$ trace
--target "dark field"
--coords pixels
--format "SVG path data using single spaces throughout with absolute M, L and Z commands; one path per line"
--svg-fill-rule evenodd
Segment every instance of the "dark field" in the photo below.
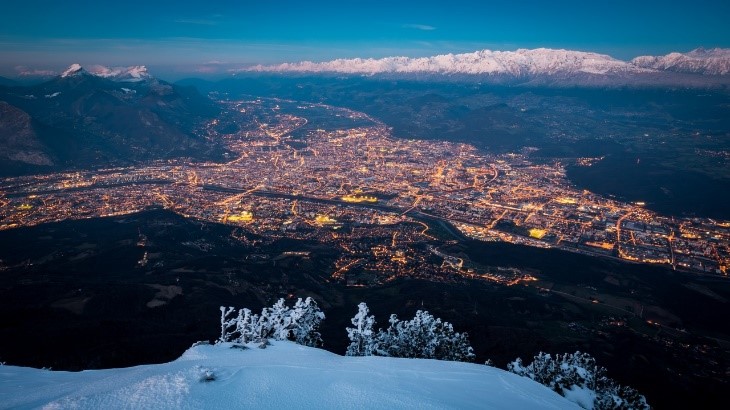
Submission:
M 589 167 L 569 167 L 567 175 L 578 187 L 606 195 L 614 196 L 626 201 L 642 201 L 647 203 L 647 207 L 666 215 L 701 216 L 723 219 L 730 219 L 730 183 L 730 179 L 710 176 L 700 172 L 673 168 L 664 163 L 663 159 L 646 155 L 637 154 L 633 155 L 612 155 Z M 704 195 L 697 195 L 700 190 Z

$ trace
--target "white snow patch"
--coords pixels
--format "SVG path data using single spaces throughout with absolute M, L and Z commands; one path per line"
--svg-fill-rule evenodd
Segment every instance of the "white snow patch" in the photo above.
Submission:
M 121 67 L 108 67 L 100 65 L 96 65 L 89 68 L 89 72 L 93 75 L 118 81 L 127 81 L 131 82 L 140 81 L 151 77 L 147 70 L 146 66 L 141 65 L 137 66 Z
M 55 92 L 51 94 L 47 94 L 46 93 L 45 98 L 52 98 L 56 97 L 62 93 L 60 92 Z
M 4 408 L 156 408 L 315 408 L 330 409 L 353 408 L 419 408 L 526 409 L 569 409 L 578 407 L 549 389 L 529 379 L 488 366 L 458 362 L 378 357 L 347 357 L 289 342 L 274 342 L 267 348 L 232 349 L 230 344 L 194 346 L 177 360 L 166 364 L 137 366 L 129 368 L 72 372 L 49 371 L 11 366 L 0 366 L 0 402 Z M 214 381 L 201 381 L 201 371 L 213 373 Z
M 80 64 L 74 63 L 65 70 L 61 75 L 62 78 L 72 76 L 82 71 L 82 67 Z
M 576 403 L 581 407 L 585 409 L 593 409 L 595 400 L 596 398 L 596 394 L 593 390 L 576 386 L 572 386 L 572 389 L 563 389 L 564 397 L 571 402 Z

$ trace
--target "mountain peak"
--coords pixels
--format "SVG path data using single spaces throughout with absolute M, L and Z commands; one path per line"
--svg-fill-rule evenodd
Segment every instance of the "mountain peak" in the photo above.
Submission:
M 135 82 L 142 81 L 153 78 L 149 73 L 146 66 L 142 65 L 123 67 L 108 67 L 100 65 L 94 65 L 89 67 L 88 71 L 79 64 L 74 63 L 61 73 L 60 78 L 74 77 L 85 74 L 120 82 Z
M 75 76 L 80 74 L 83 72 L 83 68 L 80 64 L 76 63 L 74 63 L 69 66 L 66 70 L 62 72 L 61 77 L 63 78 Z

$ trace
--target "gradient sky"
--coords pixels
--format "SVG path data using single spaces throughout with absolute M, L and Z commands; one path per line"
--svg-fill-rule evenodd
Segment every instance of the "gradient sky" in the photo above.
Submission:
M 207 0 L 203 1 L 127 0 L 118 2 L 77 0 L 20 0 L 0 2 L 0 76 L 39 70 L 57 71 L 72 63 L 114 65 L 145 65 L 173 76 L 191 73 L 208 74 L 251 64 L 306 60 L 320 61 L 343 57 L 423 56 L 451 52 L 468 52 L 480 49 L 509 50 L 540 47 L 563 48 L 600 52 L 625 59 L 644 54 L 665 54 L 671 51 L 688 51 L 697 47 L 730 47 L 730 2 L 697 0 L 691 2 L 642 0 L 588 1 L 462 1 L 458 0 L 409 2 L 405 1 L 288 1 Z

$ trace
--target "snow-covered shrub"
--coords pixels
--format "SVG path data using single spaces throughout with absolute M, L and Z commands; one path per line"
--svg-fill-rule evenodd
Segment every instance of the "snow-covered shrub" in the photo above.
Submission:
M 527 377 L 550 388 L 570 400 L 587 409 L 649 409 L 646 399 L 632 388 L 620 386 L 606 375 L 606 368 L 597 365 L 595 359 L 587 353 L 576 352 L 572 354 L 568 353 L 562 355 L 558 354 L 553 358 L 550 354 L 540 352 L 529 365 L 524 365 L 520 357 L 507 365 L 507 370 L 522 376 Z
M 647 403 L 645 397 L 639 393 L 636 389 L 628 386 L 621 386 L 611 380 L 600 392 L 597 396 L 593 408 L 595 410 L 603 410 L 620 409 L 624 410 L 633 409 L 649 409 L 650 407 Z
M 315 300 L 308 296 L 304 301 L 300 298 L 298 299 L 290 313 L 290 321 L 289 325 L 291 329 L 291 335 L 296 343 L 303 345 L 316 347 L 322 344 L 321 335 L 318 330 L 321 322 L 325 317 L 324 313 L 320 310 Z
M 321 345 L 322 341 L 318 329 L 321 322 L 325 317 L 314 300 L 309 297 L 304 300 L 298 299 L 293 308 L 286 306 L 283 298 L 279 299 L 272 307 L 262 309 L 261 315 L 253 314 L 249 309 L 244 308 L 237 311 L 232 307 L 221 307 L 221 335 L 217 342 L 230 342 L 244 344 L 251 342 L 259 343 L 270 338 L 276 340 L 293 340 L 300 344 L 311 346 Z
M 252 325 L 254 317 L 249 309 L 243 308 L 238 311 L 238 315 L 236 319 L 235 326 L 235 331 L 239 336 L 239 342 L 243 344 L 247 343 L 255 339 L 256 335 L 254 332 L 254 328 Z
M 277 301 L 269 310 L 268 320 L 270 337 L 275 340 L 287 340 L 291 332 L 291 313 L 289 307 L 284 304 L 284 299 L 282 298 Z
M 375 322 L 373 315 L 368 317 L 367 304 L 360 303 L 358 313 L 351 321 L 356 328 L 347 328 L 351 343 L 348 348 L 347 355 L 372 355 L 409 358 L 428 358 L 441 360 L 462 361 L 469 361 L 474 359 L 473 350 L 469 343 L 467 334 L 455 332 L 451 324 L 433 316 L 426 311 L 417 311 L 415 317 L 409 321 L 400 321 L 395 314 L 390 316 L 388 329 L 373 333 L 372 328 Z
M 365 302 L 361 302 L 358 306 L 358 313 L 350 320 L 354 328 L 346 328 L 350 342 L 346 354 L 348 356 L 368 356 L 373 355 L 373 351 L 375 347 L 375 333 L 373 329 L 375 322 L 374 316 L 368 316 L 369 310 Z
M 220 306 L 221 316 L 221 336 L 217 341 L 218 343 L 223 342 L 231 341 L 235 332 L 236 324 L 236 318 L 231 317 L 235 310 L 233 307 L 228 307 Z

